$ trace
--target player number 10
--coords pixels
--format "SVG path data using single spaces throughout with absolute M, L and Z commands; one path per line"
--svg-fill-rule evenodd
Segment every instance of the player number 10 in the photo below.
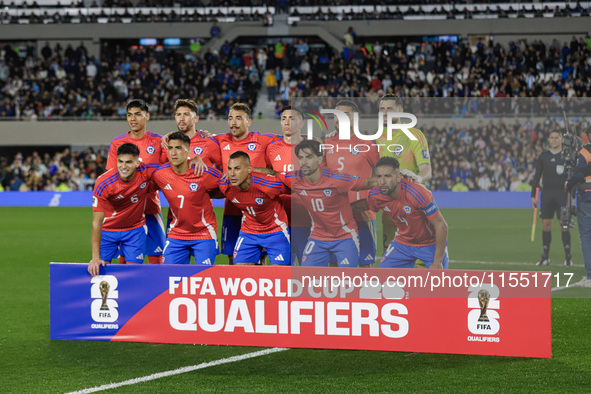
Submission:
M 313 210 L 313 211 L 317 211 L 320 212 L 324 211 L 324 207 L 323 200 L 319 198 L 317 199 L 312 199 L 311 202 Z

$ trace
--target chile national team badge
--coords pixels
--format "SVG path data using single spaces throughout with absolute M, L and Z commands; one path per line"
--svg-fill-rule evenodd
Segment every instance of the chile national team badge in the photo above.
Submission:
M 332 196 L 332 190 L 330 189 L 325 189 L 324 188 L 323 193 L 326 197 L 328 197 Z
M 256 148 L 256 143 L 249 143 L 247 147 L 248 150 L 250 151 L 254 151 Z
M 263 205 L 264 201 L 264 199 L 259 197 L 255 199 L 256 204 L 261 205 Z
M 201 147 L 195 147 L 194 150 L 194 154 L 199 155 L 201 155 L 203 151 L 203 148 Z
M 412 212 L 412 208 L 408 205 L 405 205 L 403 208 L 404 212 L 408 214 L 410 214 Z
M 198 190 L 199 186 L 196 182 L 191 182 L 193 183 L 190 183 L 189 187 L 192 192 L 193 190 L 193 192 Z
M 153 154 L 155 151 L 155 150 L 154 146 L 151 145 L 146 148 L 146 152 L 149 154 Z

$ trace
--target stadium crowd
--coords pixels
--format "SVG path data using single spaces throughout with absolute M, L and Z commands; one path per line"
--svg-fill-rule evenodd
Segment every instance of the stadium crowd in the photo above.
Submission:
M 467 42 L 418 42 L 406 41 L 395 43 L 361 42 L 350 28 L 344 38 L 348 45 L 339 53 L 327 48 L 311 48 L 305 40 L 297 39 L 290 43 L 279 42 L 267 47 L 242 49 L 237 45 L 223 44 L 219 53 L 197 50 L 188 54 L 180 50 L 157 50 L 152 47 L 125 48 L 107 43 L 102 47 L 100 60 L 90 56 L 84 46 L 28 48 L 24 50 L 15 45 L 5 44 L 0 59 L 0 117 L 27 119 L 65 117 L 90 118 L 123 116 L 125 103 L 132 98 L 142 98 L 158 105 L 150 109 L 153 115 L 171 116 L 173 102 L 180 97 L 195 97 L 200 106 L 200 116 L 212 118 L 226 115 L 227 108 L 237 101 L 247 102 L 254 109 L 263 79 L 269 90 L 269 101 L 279 98 L 278 113 L 290 96 L 309 97 L 377 97 L 391 92 L 406 97 L 591 97 L 591 38 L 572 38 L 570 43 L 519 40 L 506 48 L 498 44 L 478 42 L 473 50 Z
M 98 149 L 88 148 L 75 153 L 71 152 L 69 148 L 55 154 L 34 152 L 29 156 L 24 156 L 21 152 L 17 152 L 12 158 L 0 156 L 0 191 L 57 191 L 92 190 L 97 177 L 104 172 L 108 153 L 108 147 L 103 146 Z
M 275 86 L 274 92 L 269 91 L 269 99 L 273 101 L 278 95 L 277 110 L 287 103 L 289 97 L 374 97 L 394 93 L 406 98 L 427 97 L 591 97 L 591 39 L 574 38 L 568 43 L 519 40 L 508 47 L 479 42 L 474 52 L 467 43 L 438 42 L 383 44 L 379 42 L 355 44 L 355 32 L 349 29 L 349 45 L 341 53 L 319 48 L 311 48 L 304 40 L 247 50 L 225 43 L 219 54 L 210 52 L 186 54 L 180 51 L 157 51 L 150 47 L 124 48 L 105 43 L 99 59 L 92 58 L 84 46 L 26 48 L 26 56 L 21 56 L 17 47 L 5 45 L 0 62 L 0 116 L 6 118 L 29 119 L 68 117 L 88 119 L 99 117 L 123 117 L 126 100 L 141 98 L 152 104 L 150 111 L 152 115 L 172 116 L 174 102 L 181 97 L 195 97 L 199 105 L 200 116 L 209 119 L 226 116 L 228 108 L 236 101 L 244 101 L 254 108 L 262 80 Z M 434 190 L 523 190 L 531 180 L 534 160 L 544 148 L 549 131 L 559 126 L 549 118 L 542 124 L 512 124 L 488 121 L 471 129 L 463 129 L 452 123 L 443 128 L 430 127 L 423 130 L 428 139 L 433 163 L 434 178 L 429 186 Z M 104 168 L 104 148 L 97 152 L 87 150 L 75 155 L 65 152 L 54 157 L 34 155 L 30 157 L 3 158 L 0 182 L 5 190 L 52 190 L 63 185 L 72 190 L 88 189 Z M 465 102 L 464 109 L 468 113 L 476 107 Z
M 99 117 L 111 117 L 125 114 L 125 103 L 131 98 L 142 98 L 158 105 L 150 110 L 155 115 L 171 115 L 173 103 L 180 97 L 195 97 L 200 104 L 200 115 L 213 117 L 226 114 L 225 110 L 235 101 L 243 101 L 254 107 L 260 85 L 260 70 L 254 66 L 253 52 L 241 52 L 238 47 L 226 43 L 222 47 L 220 53 L 186 54 L 180 51 L 158 51 L 152 47 L 126 48 L 106 44 L 102 49 L 100 59 L 95 59 L 82 44 L 75 48 L 70 45 L 64 49 L 59 44 L 52 49 L 48 44 L 38 50 L 38 54 L 32 46 L 26 49 L 26 56 L 20 56 L 21 49 L 7 44 L 3 49 L 4 56 L 0 63 L 0 117 L 15 117 L 21 119 L 53 118 L 57 116 L 87 119 Z

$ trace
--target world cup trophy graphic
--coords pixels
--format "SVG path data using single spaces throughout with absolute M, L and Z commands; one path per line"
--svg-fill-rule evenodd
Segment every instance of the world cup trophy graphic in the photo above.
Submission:
M 109 292 L 110 286 L 108 282 L 106 281 L 102 281 L 99 286 L 100 291 L 102 299 L 102 304 L 100 308 L 101 311 L 107 311 L 110 309 L 107 305 L 107 297 Z
M 480 322 L 489 322 L 489 320 L 486 314 L 487 308 L 490 298 L 490 293 L 486 290 L 483 289 L 478 292 L 478 299 L 481 311 L 480 316 L 478 320 Z

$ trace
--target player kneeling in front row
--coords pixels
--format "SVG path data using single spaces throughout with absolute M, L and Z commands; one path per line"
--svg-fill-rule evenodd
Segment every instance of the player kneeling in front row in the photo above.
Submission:
M 206 169 L 201 177 L 197 176 L 189 165 L 189 159 L 191 139 L 184 132 L 175 132 L 168 137 L 168 147 L 169 163 L 164 164 L 157 168 L 152 177 L 152 189 L 161 190 L 169 203 L 172 219 L 163 254 L 163 264 L 189 264 L 192 254 L 197 265 L 213 265 L 218 252 L 217 223 L 209 192 L 218 188 L 221 173 L 212 167 Z
M 379 263 L 379 267 L 394 268 L 414 268 L 417 259 L 423 261 L 427 267 L 437 269 L 448 268 L 447 238 L 448 227 L 431 193 L 423 186 L 409 177 L 401 175 L 399 162 L 395 158 L 389 157 L 383 157 L 377 162 L 375 175 L 377 179 L 378 186 L 370 191 L 367 201 L 368 208 L 376 212 L 382 210 L 383 214 L 392 218 L 398 230 Z
M 92 258 L 87 269 L 92 276 L 98 275 L 100 266 L 109 263 L 121 253 L 125 258 L 126 262 L 140 264 L 144 262 L 144 249 L 147 231 L 144 211 L 151 175 L 159 164 L 140 164 L 138 147 L 131 143 L 124 143 L 117 148 L 117 162 L 116 166 L 103 174 L 97 179 L 93 193 L 93 217 L 91 243 L 92 247 Z
M 298 160 L 300 171 L 295 172 L 292 183 L 292 197 L 294 201 L 293 206 L 307 211 L 310 215 L 312 226 L 311 232 L 303 254 L 301 266 L 328 266 L 331 258 L 334 258 L 339 267 L 357 267 L 359 259 L 359 238 L 358 231 L 349 200 L 349 192 L 353 190 L 360 190 L 371 189 L 375 184 L 375 179 L 354 177 L 346 174 L 334 173 L 328 169 L 321 167 L 323 156 L 320 143 L 314 140 L 304 140 L 296 146 L 295 150 Z
M 256 175 L 252 173 L 252 168 L 248 154 L 242 151 L 236 151 L 229 156 L 228 165 L 228 179 L 220 182 L 220 191 L 226 195 L 226 199 L 231 202 L 242 211 L 243 218 L 238 239 L 233 252 L 233 264 L 252 265 L 260 261 L 263 247 L 268 254 L 271 264 L 280 265 L 290 265 L 291 257 L 291 249 L 287 215 L 282 204 L 279 196 L 288 192 L 282 182 L 274 176 L 268 175 Z

